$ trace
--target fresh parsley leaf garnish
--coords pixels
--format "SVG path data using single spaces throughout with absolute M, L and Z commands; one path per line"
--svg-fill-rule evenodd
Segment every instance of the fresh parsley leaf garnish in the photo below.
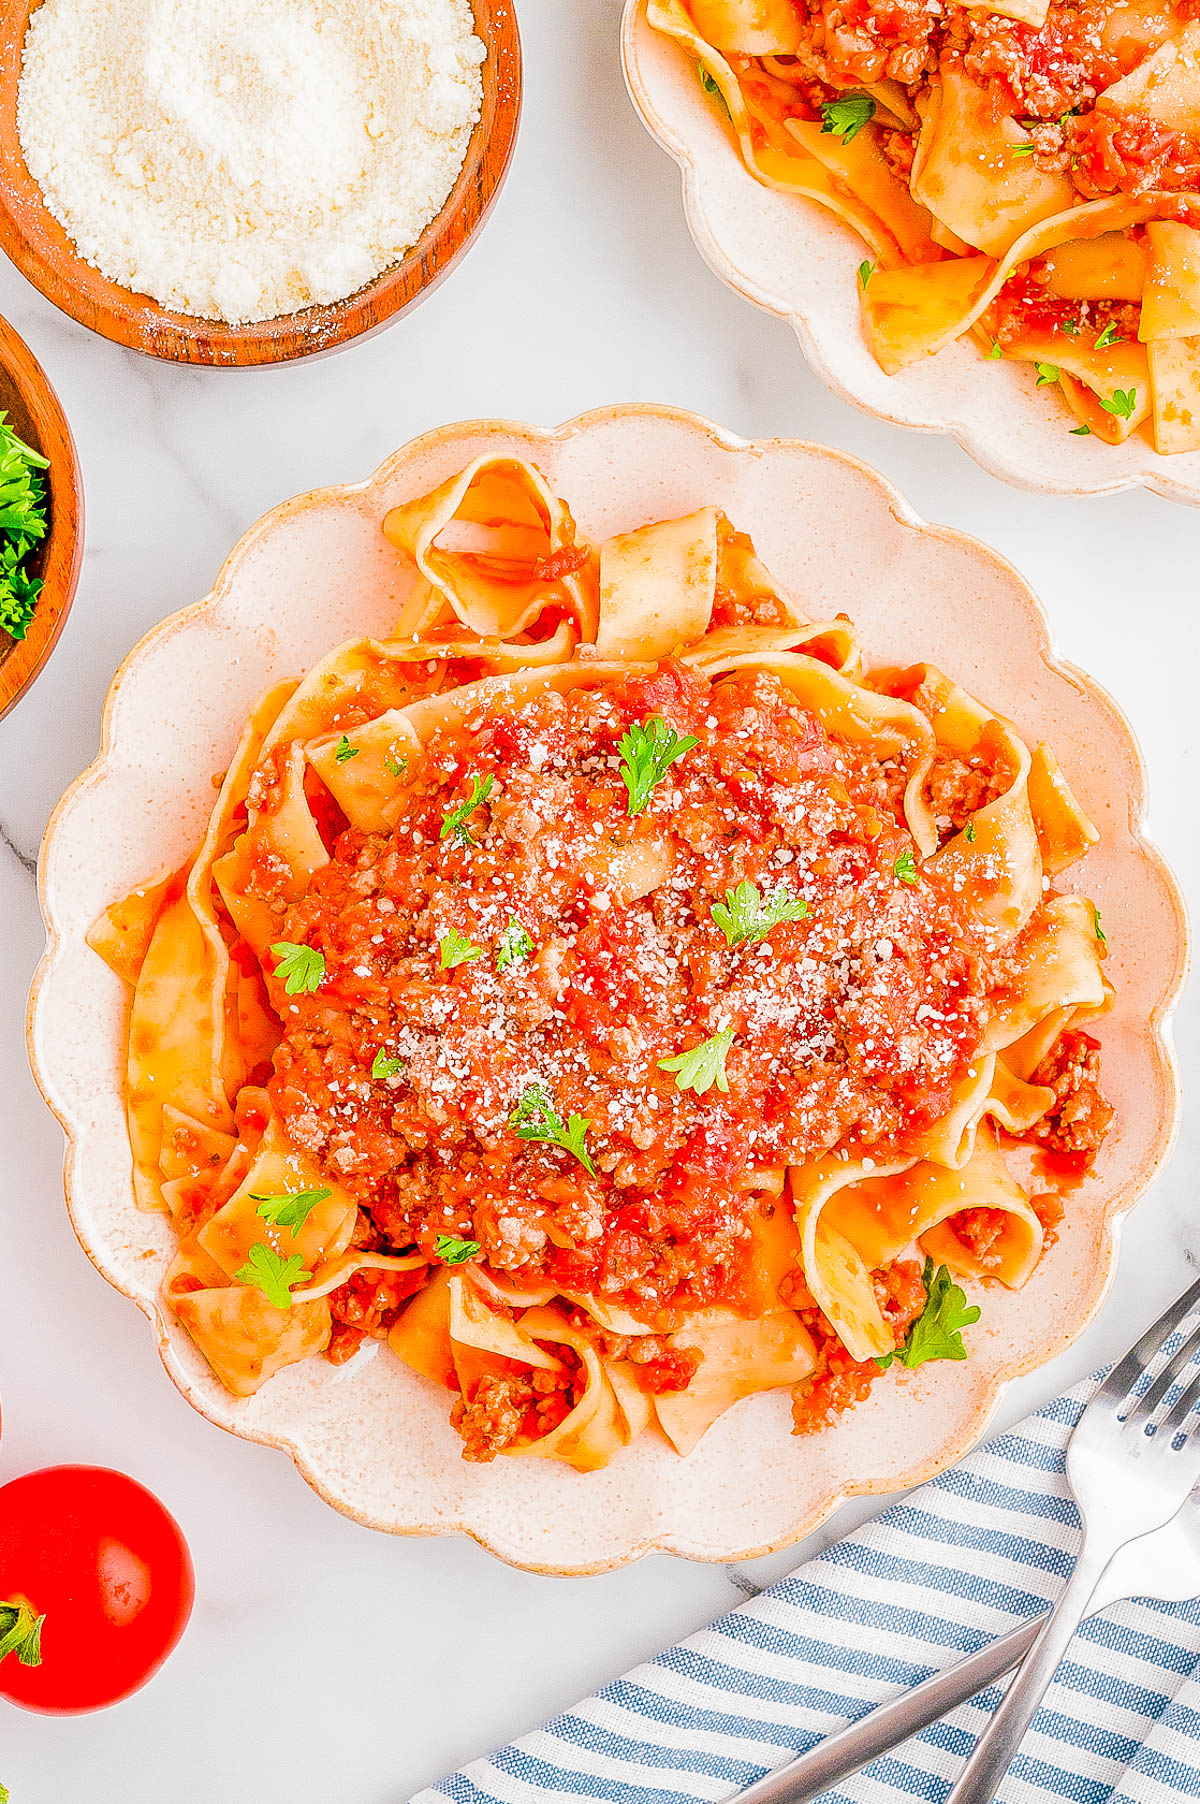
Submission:
M 804 919 L 808 913 L 807 900 L 796 897 L 781 884 L 763 897 L 754 883 L 743 879 L 736 887 L 725 892 L 725 902 L 712 905 L 710 912 L 714 922 L 723 932 L 730 947 L 749 941 L 761 940 L 778 924 Z
M 628 792 L 628 814 L 633 817 L 647 807 L 654 789 L 663 778 L 670 765 L 699 743 L 695 736 L 679 737 L 659 715 L 653 715 L 643 722 L 633 724 L 621 738 L 617 747 L 622 759 L 621 775 Z
M 966 825 L 964 832 L 964 836 L 967 843 L 974 843 L 976 839 L 977 835 L 976 829 L 973 821 L 969 821 Z
M 8 421 L 7 412 L 0 412 L 0 530 L 37 541 L 45 536 L 44 489 L 37 472 L 49 469 L 49 460 L 20 439 Z
M 316 991 L 324 978 L 326 968 L 324 954 L 308 946 L 289 942 L 276 942 L 269 949 L 278 961 L 274 976 L 284 982 L 286 994 L 291 995 Z
M 302 1227 L 314 1208 L 333 1194 L 328 1188 L 302 1190 L 293 1193 L 273 1194 L 249 1193 L 258 1206 L 256 1213 L 272 1225 L 290 1228 L 294 1234 Z
M 681 1091 L 690 1089 L 697 1094 L 703 1094 L 715 1084 L 721 1092 L 727 1093 L 729 1089 L 725 1068 L 726 1057 L 734 1038 L 734 1032 L 729 1030 L 714 1035 L 695 1047 L 676 1056 L 657 1061 L 658 1069 L 676 1073 L 676 1087 Z
M 495 957 L 496 969 L 502 970 L 529 957 L 535 949 L 535 943 L 524 927 L 514 917 L 499 937 Z
M 340 764 L 358 756 L 360 748 L 352 747 L 346 734 L 343 733 L 335 750 L 335 761 Z
M 1091 428 L 1085 424 L 1071 429 L 1071 435 L 1076 436 L 1091 436 Z
M 42 579 L 31 577 L 21 566 L 29 548 L 21 549 L 23 542 L 13 541 L 0 548 L 0 629 L 19 642 L 26 638 L 43 585 Z
M 892 1353 L 877 1359 L 875 1363 L 885 1371 L 896 1358 L 906 1367 L 914 1368 L 930 1360 L 945 1359 L 960 1361 L 967 1357 L 961 1330 L 979 1320 L 981 1312 L 978 1306 L 968 1306 L 964 1291 L 952 1281 L 948 1268 L 942 1264 L 935 1272 L 932 1259 L 926 1259 L 921 1279 L 926 1293 L 926 1304 L 921 1314 L 911 1326 L 903 1344 Z
M 1135 388 L 1125 391 L 1117 389 L 1110 399 L 1100 399 L 1099 404 L 1104 411 L 1127 420 L 1131 418 L 1136 406 L 1137 392 Z
M 858 266 L 858 275 L 862 289 L 865 290 L 871 277 L 874 272 L 875 264 L 869 260 L 865 260 Z
M 545 1086 L 536 1083 L 527 1087 L 509 1118 L 509 1124 L 521 1139 L 557 1146 L 568 1151 L 581 1163 L 591 1176 L 596 1177 L 595 1167 L 585 1145 L 585 1137 L 591 1125 L 591 1120 L 572 1113 L 565 1126 Z
M 302 1255 L 296 1253 L 285 1260 L 266 1243 L 258 1242 L 249 1249 L 248 1262 L 234 1274 L 235 1280 L 245 1285 L 257 1287 L 277 1309 L 286 1310 L 292 1306 L 291 1292 L 294 1286 L 311 1278 L 313 1273 L 304 1268 Z
M 1011 157 L 1016 158 L 1033 157 L 1036 147 L 1032 140 L 1028 140 L 1017 144 L 1011 147 L 1009 153 Z
M 403 1068 L 404 1061 L 397 1057 L 391 1056 L 381 1048 L 374 1056 L 371 1068 L 371 1076 L 374 1081 L 387 1080 L 399 1075 Z
M 1092 908 L 1094 932 L 1095 937 L 1103 946 L 1107 947 L 1107 937 L 1102 925 L 1100 910 L 1093 903 Z
M 1035 367 L 1037 374 L 1037 386 L 1050 385 L 1059 382 L 1061 374 L 1059 367 L 1047 362 L 1036 362 Z
M 822 134 L 831 134 L 840 137 L 843 144 L 848 145 L 874 116 L 876 111 L 876 103 L 869 95 L 859 92 L 846 92 L 821 105 L 823 123 L 821 128 Z
M 1065 317 L 1059 323 L 1059 329 L 1067 335 L 1073 337 L 1078 335 L 1081 328 L 1079 322 L 1069 317 Z
M 1115 323 L 1111 319 L 1094 342 L 1094 349 L 1099 350 L 1125 342 L 1122 335 L 1118 332 Z
M 383 761 L 386 772 L 395 778 L 401 777 L 407 768 L 408 760 L 406 755 L 397 761 L 385 756 Z
M 36 1614 L 27 1601 L 0 1603 L 0 1662 L 10 1654 L 15 1654 L 19 1664 L 34 1667 L 41 1665 L 40 1635 L 45 1619 L 44 1614 Z
M 463 964 L 474 962 L 484 957 L 484 950 L 452 928 L 438 940 L 441 969 L 451 969 Z
M 443 1234 L 438 1234 L 435 1248 L 437 1257 L 447 1266 L 460 1265 L 480 1252 L 480 1242 Z
M 466 801 L 446 810 L 439 836 L 440 841 L 452 836 L 459 846 L 473 846 L 476 842 L 466 823 L 470 817 L 488 798 L 494 785 L 494 777 L 490 774 L 484 778 L 472 777 L 472 793 Z
M 698 62 L 697 68 L 700 84 L 705 93 L 716 99 L 728 115 L 728 106 L 721 88 L 710 72 L 702 63 Z
M 19 438 L 8 423 L 6 414 L 0 411 L 0 630 L 17 642 L 26 638 L 42 588 L 42 580 L 29 575 L 25 562 L 47 532 L 45 485 L 39 473 L 49 468 L 49 462 Z
M 906 849 L 896 858 L 893 868 L 895 876 L 900 882 L 914 886 L 919 880 L 912 849 Z
M 1002 348 L 998 340 L 994 339 L 991 342 L 991 346 L 987 354 L 990 359 L 996 360 L 1002 358 L 1003 354 Z

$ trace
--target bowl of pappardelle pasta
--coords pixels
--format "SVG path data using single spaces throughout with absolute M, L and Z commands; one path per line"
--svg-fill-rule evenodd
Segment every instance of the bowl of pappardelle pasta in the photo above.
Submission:
M 635 407 L 594 413 L 551 433 L 497 421 L 454 426 L 414 441 L 365 483 L 287 502 L 246 535 L 205 601 L 155 628 L 115 679 L 100 758 L 61 802 L 48 830 L 40 874 L 50 942 L 31 1006 L 32 1063 L 70 1142 L 66 1185 L 75 1228 L 98 1268 L 151 1317 L 169 1375 L 205 1416 L 238 1434 L 284 1447 L 329 1502 L 382 1530 L 468 1533 L 509 1561 L 554 1572 L 600 1570 L 657 1549 L 715 1560 L 787 1545 L 850 1493 L 908 1485 L 957 1457 L 980 1433 L 1003 1383 L 1066 1345 L 1100 1302 L 1112 1268 L 1116 1224 L 1165 1157 L 1178 1107 L 1166 1022 L 1186 956 L 1175 884 L 1141 833 L 1142 771 L 1126 724 L 1096 685 L 1053 661 L 1039 606 L 1013 570 L 972 539 L 921 524 L 880 477 L 845 455 L 793 441 L 747 444 L 683 412 Z
M 849 400 L 893 422 L 950 432 L 993 473 L 1032 489 L 1091 494 L 1141 484 L 1177 500 L 1200 501 L 1200 26 L 1188 0 L 1002 0 L 993 8 L 934 3 L 820 5 L 814 0 L 628 0 L 622 41 L 627 84 L 645 125 L 682 166 L 688 223 L 703 255 L 730 286 L 792 323 L 815 370 Z

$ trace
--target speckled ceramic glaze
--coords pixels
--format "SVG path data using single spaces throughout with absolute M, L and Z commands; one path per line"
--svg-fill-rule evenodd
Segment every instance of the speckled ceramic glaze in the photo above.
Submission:
M 1075 420 L 1056 391 L 1037 388 L 1034 369 L 1029 363 L 988 361 L 972 341 L 962 340 L 890 377 L 878 366 L 864 339 L 859 312 L 857 269 L 864 255 L 864 240 L 817 202 L 768 189 L 748 173 L 717 108 L 701 90 L 693 57 L 646 22 L 646 0 L 626 0 L 622 44 L 625 75 L 631 97 L 647 129 L 682 168 L 685 215 L 695 243 L 710 266 L 734 291 L 793 325 L 810 365 L 834 391 L 863 410 L 899 425 L 950 433 L 984 468 L 1008 482 L 1043 492 L 1090 495 L 1141 486 L 1176 500 L 1200 505 L 1200 452 L 1162 457 L 1137 433 L 1121 447 L 1070 435 Z
M 715 1561 L 776 1549 L 802 1536 L 849 1494 L 914 1484 L 960 1456 L 981 1433 L 1003 1382 L 1059 1352 L 1084 1326 L 1110 1281 L 1118 1220 L 1150 1182 L 1172 1140 L 1179 1102 L 1166 1025 L 1186 964 L 1186 927 L 1175 883 L 1141 830 L 1144 772 L 1128 727 L 1106 694 L 1052 657 L 1044 614 L 1016 572 L 975 540 L 921 523 L 881 477 L 844 454 L 794 441 L 745 443 L 690 415 L 652 407 L 596 412 L 551 433 L 497 421 L 448 427 L 402 449 L 364 484 L 301 496 L 267 515 L 234 550 L 210 597 L 159 625 L 127 658 L 108 697 L 101 755 L 61 802 L 47 829 L 39 877 L 50 943 L 31 998 L 29 1038 L 34 1071 L 69 1140 L 65 1182 L 75 1231 L 98 1269 L 151 1319 L 169 1375 L 198 1410 L 233 1433 L 285 1448 L 324 1498 L 366 1524 L 398 1533 L 466 1532 L 510 1562 L 555 1573 L 601 1570 L 657 1549 Z M 991 1290 L 967 1361 L 898 1374 L 828 1434 L 792 1439 L 787 1394 L 760 1395 L 733 1408 L 684 1461 L 650 1433 L 603 1471 L 588 1476 L 547 1460 L 501 1458 L 488 1467 L 463 1463 L 447 1396 L 380 1349 L 337 1369 L 318 1358 L 284 1372 L 249 1401 L 231 1398 L 157 1300 L 173 1237 L 168 1222 L 135 1209 L 121 1091 L 128 994 L 85 943 L 86 930 L 106 905 L 152 873 L 182 861 L 196 842 L 248 707 L 268 683 L 301 672 L 344 636 L 387 633 L 404 578 L 379 526 L 388 507 L 426 491 L 484 451 L 534 459 L 591 540 L 714 502 L 751 535 L 778 582 L 812 617 L 829 617 L 850 597 L 870 662 L 934 661 L 1017 722 L 1030 740 L 1049 738 L 1104 840 L 1068 880 L 1099 900 L 1108 934 L 1118 1003 L 1104 1024 L 1106 1083 L 1118 1116 L 1096 1171 L 1073 1197 L 1061 1237 L 1023 1293 Z

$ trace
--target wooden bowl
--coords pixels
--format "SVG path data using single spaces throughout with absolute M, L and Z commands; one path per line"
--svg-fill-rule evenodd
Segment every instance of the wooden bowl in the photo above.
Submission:
M 462 169 L 444 206 L 406 256 L 346 300 L 242 327 L 167 310 L 153 299 L 112 282 L 84 260 L 47 206 L 23 159 L 16 129 L 17 98 L 27 24 L 40 0 L 6 0 L 0 20 L 0 247 L 35 287 L 71 318 L 114 341 L 148 355 L 181 362 L 225 366 L 273 364 L 332 351 L 388 325 L 427 294 L 453 267 L 494 202 L 514 147 L 521 105 L 521 48 L 512 0 L 471 0 L 477 33 L 485 44 L 482 114 L 470 140 Z
M 61 405 L 41 366 L 7 321 L 0 317 L 0 404 L 17 434 L 51 462 L 45 475 L 48 497 L 48 533 L 31 561 L 32 573 L 43 578 L 43 588 L 25 639 L 14 642 L 0 629 L 0 717 L 7 713 L 44 665 L 63 627 L 77 584 L 83 549 L 83 492 L 76 450 Z

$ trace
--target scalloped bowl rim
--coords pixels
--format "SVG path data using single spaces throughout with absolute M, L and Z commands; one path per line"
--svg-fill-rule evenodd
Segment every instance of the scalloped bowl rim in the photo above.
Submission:
M 158 623 L 129 651 L 113 679 L 103 710 L 99 753 L 54 807 L 44 834 L 38 869 L 39 896 L 48 944 L 37 969 L 27 1003 L 26 1034 L 30 1065 L 39 1090 L 65 1132 L 64 1187 L 71 1222 L 88 1258 L 105 1279 L 137 1305 L 155 1329 L 160 1358 L 174 1385 L 215 1426 L 288 1453 L 307 1483 L 333 1507 L 365 1526 L 401 1535 L 463 1534 L 511 1565 L 548 1575 L 575 1576 L 611 1570 L 652 1553 L 671 1553 L 710 1562 L 758 1557 L 796 1544 L 852 1497 L 896 1492 L 921 1483 L 958 1460 L 978 1442 L 1007 1385 L 1056 1357 L 1078 1338 L 1098 1310 L 1113 1279 L 1123 1218 L 1161 1171 L 1175 1141 L 1181 1113 L 1180 1083 L 1169 1023 L 1187 976 L 1190 936 L 1186 909 L 1175 877 L 1145 830 L 1145 767 L 1135 736 L 1120 708 L 1096 680 L 1053 655 L 1047 615 L 1036 596 L 1008 560 L 968 534 L 924 521 L 889 481 L 869 465 L 845 452 L 794 438 L 748 441 L 684 409 L 646 404 L 593 409 L 551 430 L 506 420 L 461 421 L 422 434 L 389 456 L 366 480 L 314 490 L 282 502 L 249 528 L 228 555 L 209 594 Z M 994 1370 L 954 1437 L 902 1475 L 846 1477 L 824 1492 L 788 1531 L 756 1545 L 713 1548 L 688 1544 L 687 1533 L 673 1527 L 645 1534 L 610 1558 L 544 1564 L 472 1520 L 393 1521 L 354 1506 L 284 1433 L 223 1421 L 177 1357 L 183 1331 L 169 1324 L 154 1297 L 134 1289 L 122 1273 L 111 1248 L 90 1238 L 76 1202 L 81 1127 L 59 1095 L 38 1048 L 40 1000 L 67 946 L 57 922 L 48 875 L 49 854 L 63 824 L 84 798 L 102 785 L 115 754 L 119 700 L 141 665 L 165 640 L 218 613 L 241 562 L 278 526 L 307 511 L 369 494 L 415 457 L 472 434 L 512 435 L 527 443 L 557 445 L 615 421 L 641 417 L 678 424 L 706 437 L 720 452 L 769 456 L 772 450 L 796 450 L 834 461 L 871 484 L 896 522 L 929 539 L 965 548 L 1014 581 L 1037 631 L 1038 655 L 1049 672 L 1064 677 L 1104 711 L 1123 738 L 1138 779 L 1137 803 L 1130 820 L 1132 840 L 1154 871 L 1175 916 L 1175 954 L 1146 1027 L 1169 1098 L 1169 1118 L 1133 1179 L 1104 1203 L 1104 1247 L 1085 1297 L 1068 1325 L 1056 1327 L 1044 1343 L 1018 1351 Z

